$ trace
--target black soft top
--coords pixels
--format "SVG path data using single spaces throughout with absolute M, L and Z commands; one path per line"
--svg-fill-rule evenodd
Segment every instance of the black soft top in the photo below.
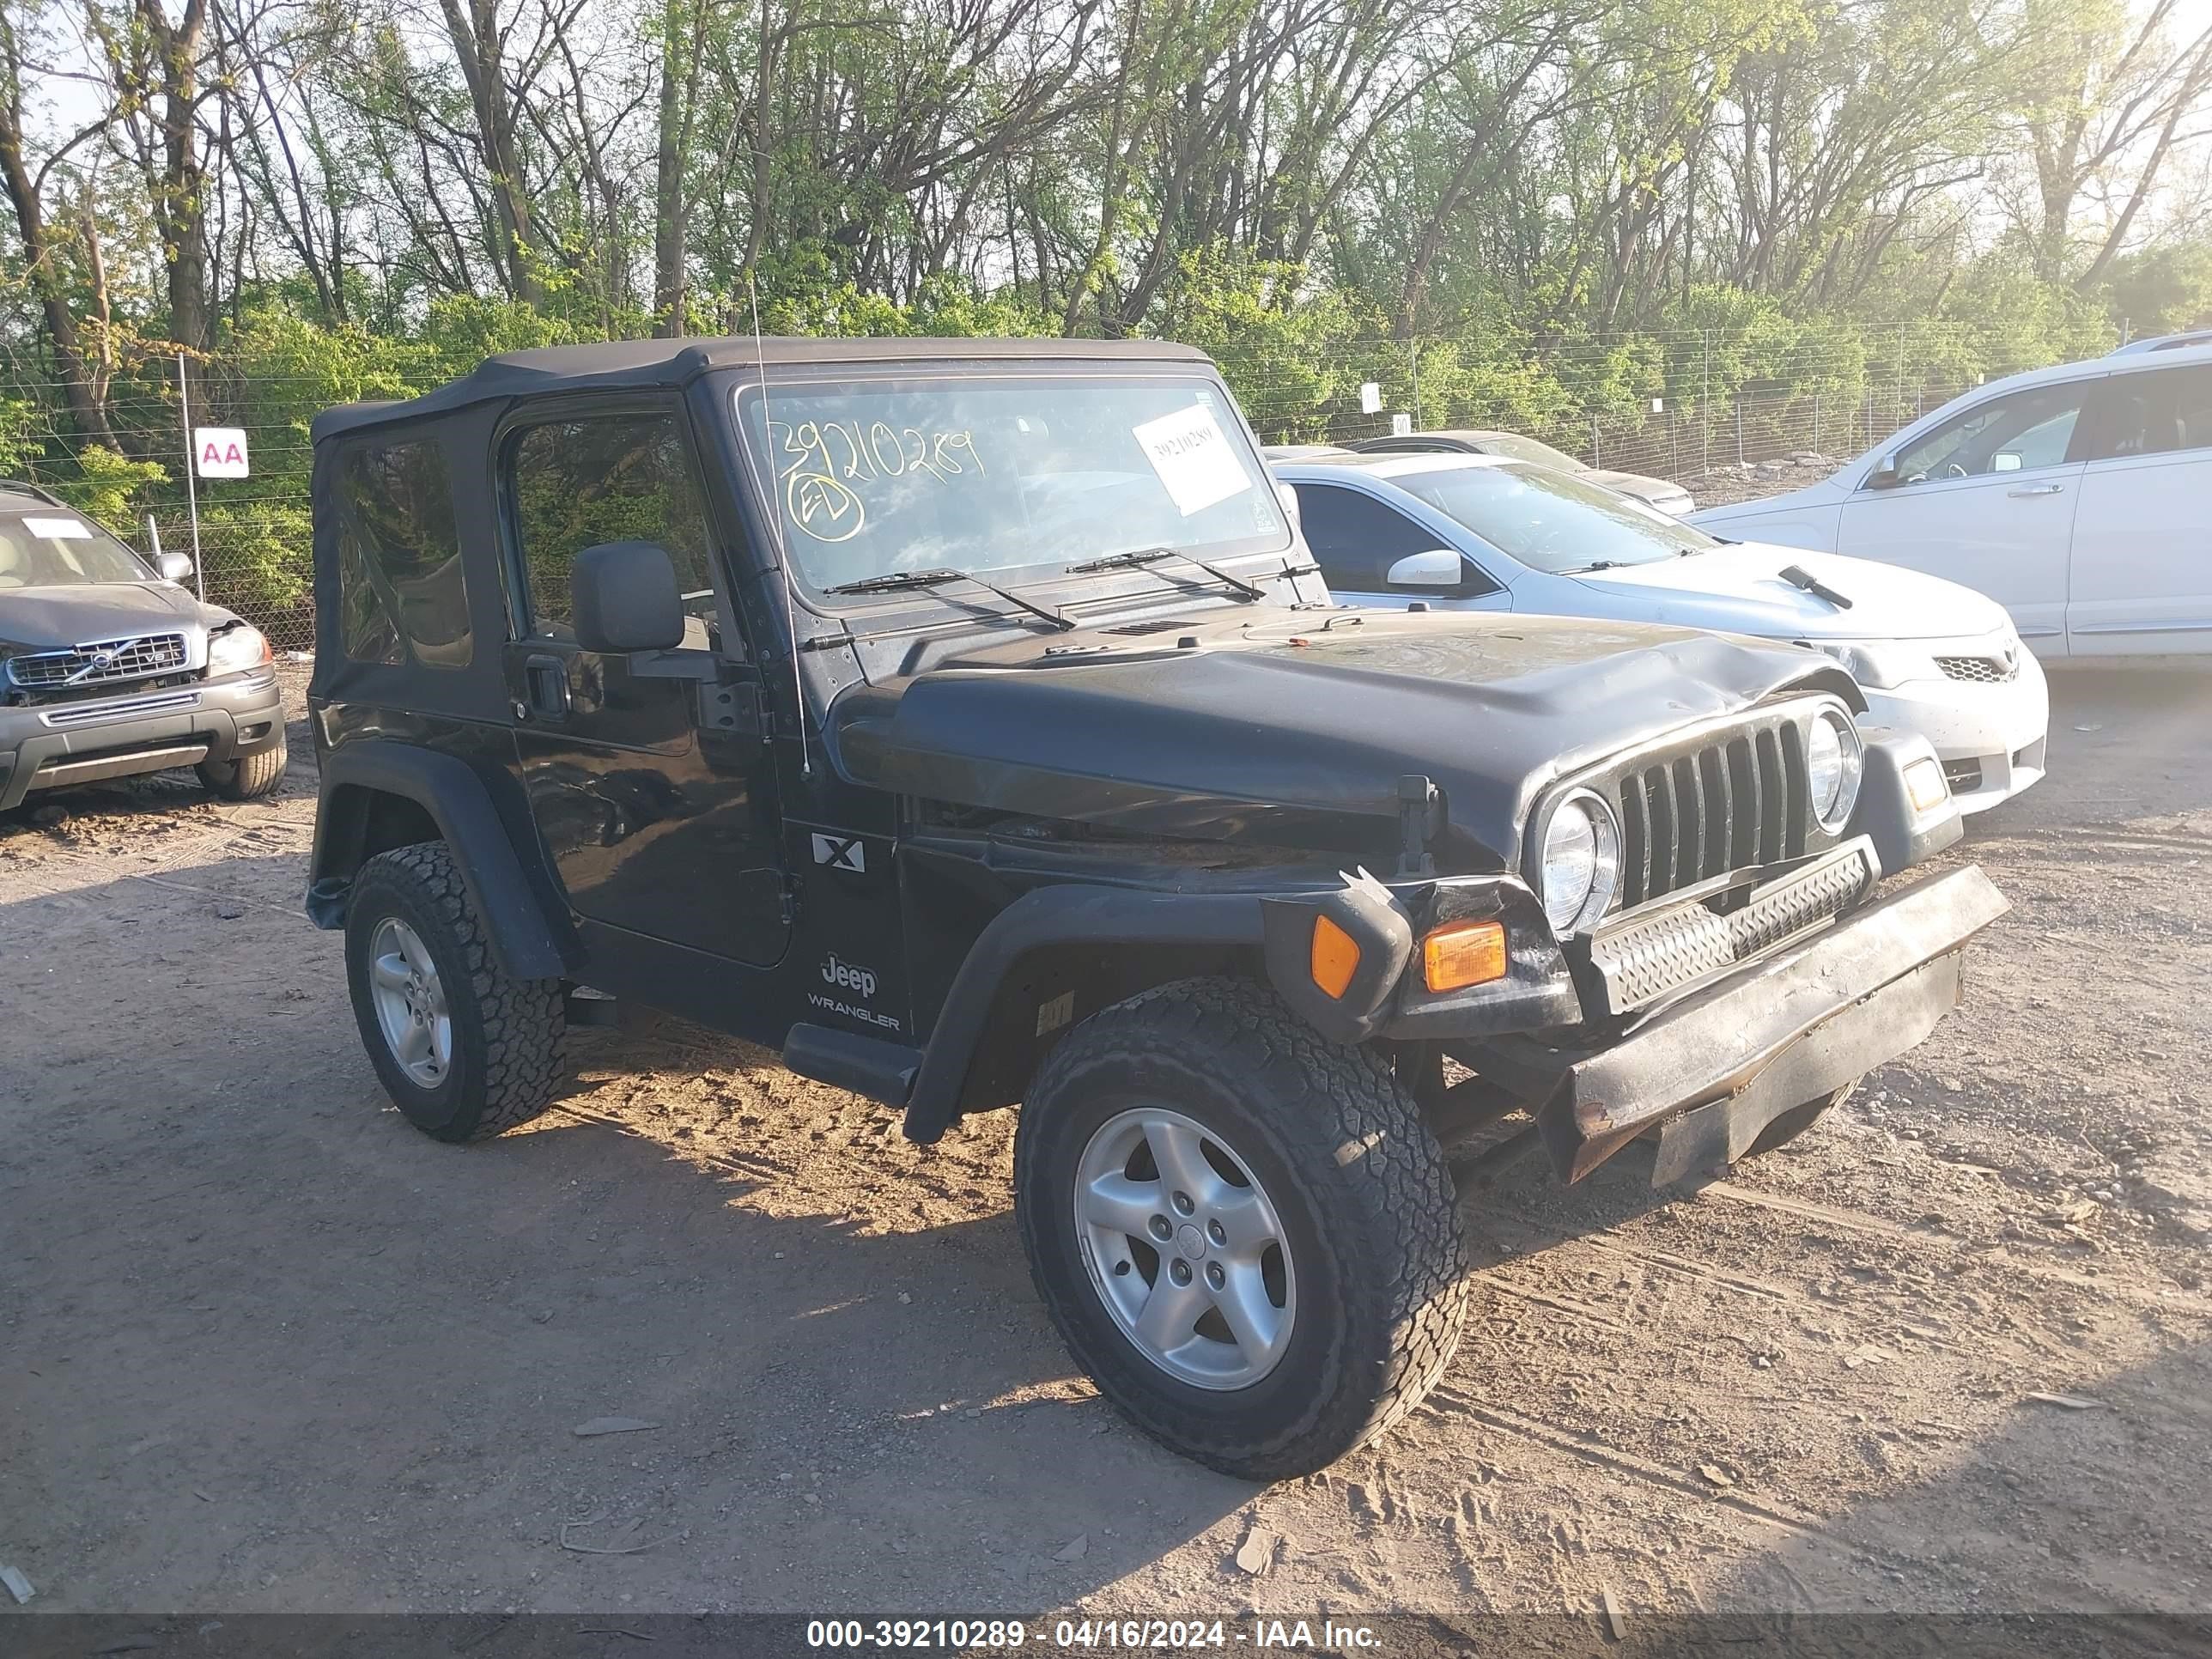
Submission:
M 649 339 L 524 349 L 489 357 L 471 373 L 410 400 L 346 404 L 316 415 L 310 429 L 315 441 L 359 428 L 447 412 L 477 404 L 553 392 L 612 387 L 679 386 L 710 370 L 819 365 L 899 364 L 998 361 L 1204 363 L 1210 360 L 1194 348 L 1170 343 L 1018 337 L 729 337 Z

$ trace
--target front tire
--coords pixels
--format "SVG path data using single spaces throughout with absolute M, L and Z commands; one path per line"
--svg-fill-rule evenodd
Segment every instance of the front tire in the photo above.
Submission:
M 1161 988 L 1101 1012 L 1063 1039 L 1030 1085 L 1016 1139 L 1016 1214 L 1037 1289 L 1074 1358 L 1136 1425 L 1181 1454 L 1232 1475 L 1267 1481 L 1317 1470 L 1384 1431 L 1425 1396 L 1455 1351 L 1465 1317 L 1467 1267 L 1453 1183 L 1414 1103 L 1376 1054 L 1324 1042 L 1269 992 L 1237 981 L 1194 979 Z
M 238 803 L 272 794 L 284 779 L 289 761 L 288 741 L 281 730 L 276 742 L 261 750 L 226 761 L 203 760 L 195 766 L 195 773 L 204 788 L 222 799 Z
M 480 1141 L 531 1121 L 550 1105 L 561 1068 L 565 1036 L 564 1005 L 560 981 L 515 979 L 500 967 L 447 846 L 426 842 L 382 853 L 363 864 L 352 886 L 346 925 L 346 961 L 350 994 L 362 1041 L 387 1092 L 410 1123 L 435 1139 L 451 1142 Z

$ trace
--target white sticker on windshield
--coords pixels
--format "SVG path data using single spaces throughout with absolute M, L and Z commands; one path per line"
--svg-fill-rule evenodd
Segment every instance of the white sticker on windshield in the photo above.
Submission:
M 77 519 L 26 516 L 21 520 L 27 532 L 35 538 L 60 540 L 92 538 L 94 532 L 88 525 Z
M 1200 404 L 1136 426 L 1132 431 L 1147 459 L 1183 517 L 1188 516 L 1252 488 L 1252 483 L 1212 411 Z

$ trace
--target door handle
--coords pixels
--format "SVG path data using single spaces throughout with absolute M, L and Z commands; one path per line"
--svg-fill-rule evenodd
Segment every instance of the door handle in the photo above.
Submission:
M 2022 498 L 2052 495 L 2062 493 L 2064 487 L 2062 483 L 2053 483 L 2014 489 L 2007 492 L 2012 498 Z
M 530 707 L 535 714 L 554 720 L 566 719 L 571 708 L 567 665 L 562 657 L 542 654 L 529 657 L 525 661 L 526 679 Z

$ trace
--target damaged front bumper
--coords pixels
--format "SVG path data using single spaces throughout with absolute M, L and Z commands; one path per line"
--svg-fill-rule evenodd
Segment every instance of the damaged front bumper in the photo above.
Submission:
M 1919 1043 L 1960 999 L 1962 948 L 2010 907 L 1978 866 L 1923 879 L 1857 909 L 1805 940 L 1746 966 L 1673 1003 L 1601 1048 L 1548 1051 L 1552 1067 L 1524 1053 L 1514 1057 L 1512 1088 L 1526 1097 L 1555 1169 L 1567 1181 L 1578 1180 L 1641 1134 L 1661 1130 L 1658 1182 L 1739 1158 L 1775 1117 L 1845 1085 Z

